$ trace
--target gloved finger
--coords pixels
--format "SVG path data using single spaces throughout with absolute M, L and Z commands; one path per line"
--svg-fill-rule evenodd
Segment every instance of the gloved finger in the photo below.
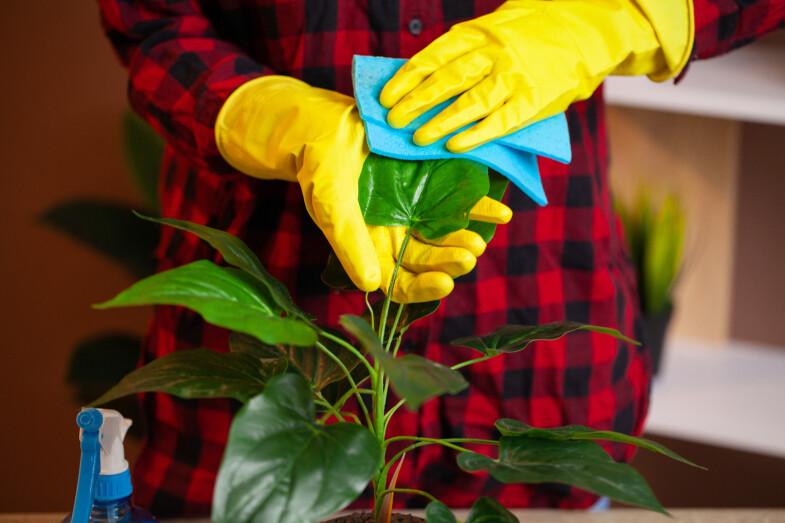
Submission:
M 486 196 L 477 202 L 470 212 L 469 219 L 488 223 L 501 224 L 507 224 L 512 219 L 512 210 L 503 203 Z
M 437 271 L 420 273 L 412 273 L 404 267 L 400 267 L 397 275 L 395 287 L 392 296 L 392 300 L 398 303 L 418 303 L 443 299 L 450 294 L 454 288 L 454 280 L 445 273 Z M 389 287 L 389 277 L 383 287 L 385 294 Z
M 467 229 L 463 229 L 449 234 L 440 238 L 433 240 L 421 240 L 432 245 L 447 247 L 459 247 L 468 250 L 473 256 L 478 257 L 482 255 L 486 249 L 487 245 L 480 235 L 473 231 Z
M 356 195 L 352 198 L 346 197 L 346 189 L 329 184 L 325 187 L 314 188 L 310 200 L 305 196 L 310 203 L 308 207 L 316 223 L 322 231 L 348 275 L 356 286 L 363 291 L 370 292 L 377 290 L 381 282 L 381 270 L 374 243 L 371 238 L 358 204 Z
M 421 115 L 437 105 L 472 88 L 491 72 L 494 66 L 493 61 L 484 54 L 479 52 L 473 52 L 462 56 L 438 69 L 425 79 L 392 107 L 387 116 L 387 121 L 392 127 L 402 128 Z
M 417 273 L 436 271 L 443 272 L 454 278 L 468 273 L 476 267 L 477 258 L 468 250 L 460 247 L 432 245 L 411 237 L 403 258 L 402 266 L 408 270 Z
M 385 85 L 380 95 L 380 102 L 384 107 L 391 108 L 426 78 L 439 68 L 474 49 L 482 43 L 482 36 L 472 31 L 461 31 L 460 36 L 454 31 L 450 31 L 439 37 L 405 63 Z
M 472 127 L 450 138 L 445 146 L 452 152 L 463 152 L 515 131 L 523 127 L 528 120 L 535 114 L 536 108 L 521 96 L 515 96 L 506 103 Z
M 461 95 L 451 104 L 423 125 L 414 133 L 413 140 L 417 145 L 423 146 L 431 144 L 463 127 L 483 118 L 501 106 L 510 97 L 509 86 L 494 75 L 484 78 L 481 82 Z
M 418 273 L 437 271 L 446 273 L 452 277 L 461 276 L 471 271 L 476 266 L 476 256 L 464 246 L 463 238 L 453 237 L 452 243 L 447 242 L 441 245 L 433 244 L 413 236 L 409 240 L 401 261 L 401 266 L 411 272 Z M 406 236 L 406 227 L 401 226 L 371 227 L 375 246 L 380 257 L 380 264 L 384 265 L 389 260 L 397 260 Z M 473 237 L 469 241 L 474 242 Z

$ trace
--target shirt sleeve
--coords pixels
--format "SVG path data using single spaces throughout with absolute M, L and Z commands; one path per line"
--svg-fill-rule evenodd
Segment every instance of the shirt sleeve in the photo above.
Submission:
M 785 27 L 785 0 L 694 0 L 695 28 L 695 41 L 693 53 L 693 59 L 705 59 L 725 53 L 749 43 L 779 28 Z
M 221 158 L 214 139 L 214 122 L 226 98 L 239 86 L 249 80 L 273 71 L 250 58 L 236 46 L 220 38 L 202 11 L 197 0 L 99 0 L 102 21 L 105 31 L 120 59 L 129 71 L 128 95 L 131 107 L 166 138 L 169 144 L 200 163 L 215 169 L 228 169 L 228 165 Z

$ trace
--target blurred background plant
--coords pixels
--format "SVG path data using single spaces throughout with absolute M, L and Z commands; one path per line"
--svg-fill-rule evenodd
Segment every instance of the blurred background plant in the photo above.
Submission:
M 628 204 L 616 198 L 615 206 L 622 223 L 630 254 L 636 270 L 641 309 L 643 317 L 643 342 L 649 349 L 652 356 L 653 372 L 657 375 L 662 358 L 663 347 L 674 306 L 673 292 L 683 268 L 686 224 L 685 211 L 677 195 L 670 193 L 655 204 L 650 187 L 641 184 L 632 203 Z
M 163 150 L 163 141 L 152 128 L 132 112 L 127 111 L 122 119 L 123 150 L 128 173 L 133 179 L 143 202 L 142 207 L 125 202 L 107 201 L 86 197 L 67 200 L 47 209 L 40 217 L 44 224 L 91 248 L 95 252 L 116 262 L 126 270 L 130 281 L 153 274 L 155 267 L 154 251 L 158 242 L 159 226 L 137 218 L 132 214 L 134 209 L 156 217 L 159 213 L 157 187 Z M 134 369 L 139 357 L 141 342 L 141 333 L 111 331 L 97 333 L 80 342 L 73 348 L 65 379 L 72 388 L 75 400 L 80 404 L 86 404 L 105 392 L 121 378 Z M 109 407 L 118 409 L 127 417 L 140 421 L 144 418 L 138 415 L 139 407 L 135 397 L 119 399 Z M 145 428 L 139 423 L 133 423 L 131 435 L 141 436 Z

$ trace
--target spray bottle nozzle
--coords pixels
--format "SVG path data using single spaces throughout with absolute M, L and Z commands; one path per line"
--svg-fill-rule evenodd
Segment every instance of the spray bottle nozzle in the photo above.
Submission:
M 104 502 L 126 498 L 131 495 L 132 489 L 128 464 L 124 457 L 123 440 L 131 422 L 115 410 L 88 408 L 82 410 L 77 416 L 76 421 L 81 430 L 80 437 L 81 456 L 77 489 L 71 521 L 75 523 L 88 523 L 94 502 Z
M 99 431 L 103 421 L 103 416 L 98 409 L 86 409 L 79 412 L 76 419 L 77 425 L 84 431 Z

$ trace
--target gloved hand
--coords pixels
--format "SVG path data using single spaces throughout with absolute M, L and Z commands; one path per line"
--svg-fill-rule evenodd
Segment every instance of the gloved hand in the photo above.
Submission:
M 388 123 L 394 127 L 404 127 L 421 114 L 453 96 L 460 95 L 454 102 L 418 129 L 413 138 L 418 145 L 428 145 L 473 122 L 480 122 L 449 139 L 446 146 L 451 152 L 462 152 L 520 129 L 531 123 L 564 111 L 572 102 L 589 98 L 607 75 L 648 75 L 651 79 L 661 81 L 676 75 L 686 64 L 692 48 L 694 25 L 691 0 L 509 0 L 492 13 L 454 26 L 413 57 L 390 79 L 381 92 L 380 103 L 389 108 Z
M 364 291 L 387 290 L 399 247 L 405 233 L 400 227 L 370 227 L 366 225 L 358 203 L 358 182 L 368 151 L 363 126 L 352 98 L 332 91 L 312 87 L 301 81 L 286 76 L 267 76 L 247 82 L 230 95 L 219 113 L 215 130 L 217 143 L 222 156 L 234 167 L 245 174 L 264 179 L 279 179 L 300 183 L 307 211 L 327 239 L 339 260 L 356 286 Z M 471 271 L 486 246 L 480 236 L 465 229 L 436 242 L 427 242 L 412 238 L 406 250 L 393 294 L 395 300 L 402 303 L 426 301 L 443 298 L 453 290 L 453 278 Z M 499 202 L 486 198 L 479 202 L 471 214 L 472 219 L 494 223 L 506 223 L 511 217 L 511 210 Z

